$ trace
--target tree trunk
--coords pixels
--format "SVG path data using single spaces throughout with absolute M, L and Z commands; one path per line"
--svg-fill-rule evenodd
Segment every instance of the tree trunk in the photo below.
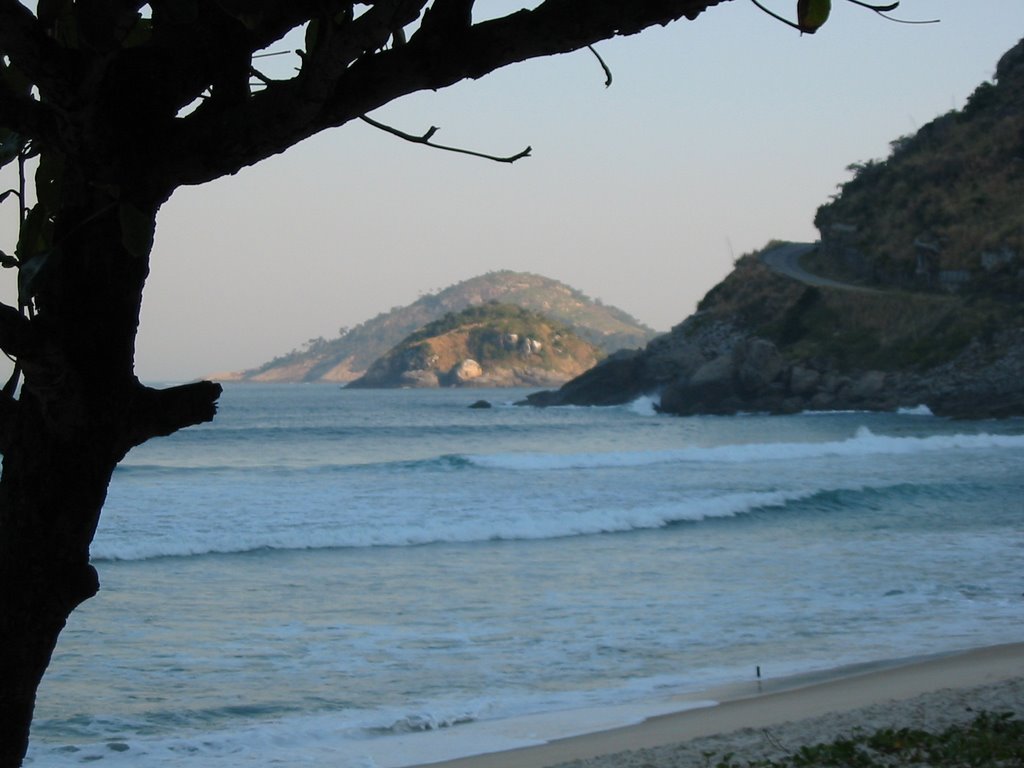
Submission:
M 72 610 L 99 590 L 97 574 L 88 561 L 88 548 L 114 465 L 84 439 L 66 441 L 48 432 L 40 407 L 27 405 L 27 393 L 23 394 L 19 431 L 22 445 L 5 453 L 0 493 L 0 631 L 3 637 L 0 665 L 3 692 L 0 702 L 0 767 L 19 766 L 26 750 L 36 690 L 49 661 L 59 634 Z
M 22 286 L 22 300 L 29 290 L 36 314 L 27 322 L 19 361 L 25 377 L 18 400 L 4 396 L 0 445 L 4 454 L 0 496 L 0 768 L 19 767 L 25 753 L 37 689 L 69 614 L 81 603 L 98 592 L 98 575 L 89 562 L 89 549 L 114 468 L 130 448 L 153 436 L 213 418 L 219 387 L 208 382 L 159 392 L 140 385 L 133 372 L 134 346 L 157 204 L 128 200 L 64 168 L 49 247 L 22 261 L 22 279 L 28 264 L 33 263 L 31 287 Z

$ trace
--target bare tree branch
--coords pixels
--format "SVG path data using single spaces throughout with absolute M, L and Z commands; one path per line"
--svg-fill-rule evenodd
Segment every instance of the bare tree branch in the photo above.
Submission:
M 613 81 L 612 72 L 603 59 L 592 45 L 588 45 L 587 48 L 594 56 L 597 59 L 605 74 L 605 88 L 610 87 Z
M 416 36 L 422 37 L 448 37 L 455 36 L 471 27 L 472 19 L 472 8 L 475 0 L 434 0 L 433 4 L 424 12 L 424 16 Z
M 165 157 L 167 163 L 163 171 L 167 176 L 185 176 L 189 184 L 193 173 L 231 162 L 231 156 L 241 151 L 253 158 L 226 172 L 231 173 L 248 163 L 281 151 L 302 138 L 312 135 L 308 126 L 317 125 L 325 104 L 332 98 L 336 83 L 352 63 L 361 57 L 376 54 L 393 35 L 394 29 L 415 20 L 426 0 L 380 0 L 356 19 L 315 17 L 307 31 L 307 49 L 301 52 L 303 63 L 299 73 L 291 79 L 263 83 L 266 87 L 243 100 L 215 97 L 206 99 L 192 114 L 177 121 L 182 139 L 177 152 Z M 202 147 L 190 144 L 194 136 L 208 137 L 212 142 Z M 153 155 L 156 164 L 165 156 L 157 150 Z M 241 137 L 247 137 L 252 143 L 243 149 Z M 281 145 L 277 137 L 293 137 Z M 218 139 L 232 147 L 217 147 Z M 250 50 L 248 70 L 252 70 Z
M 520 152 L 510 156 L 497 156 L 456 147 L 434 143 L 430 140 L 439 129 L 433 126 L 421 136 L 410 134 L 372 119 L 363 114 L 359 119 L 374 127 L 410 142 L 421 144 L 438 149 L 477 157 L 503 163 L 513 163 L 520 159 L 530 156 L 532 149 L 529 145 Z
M 522 10 L 501 18 L 480 22 L 447 37 L 445 31 L 455 28 L 445 24 L 435 28 L 436 34 L 414 34 L 407 44 L 383 51 L 364 50 L 345 67 L 339 66 L 360 46 L 343 37 L 331 43 L 334 52 L 290 81 L 275 83 L 228 111 L 201 108 L 178 122 L 163 154 L 163 171 L 174 185 L 202 183 L 235 172 L 327 128 L 340 126 L 402 96 L 422 90 L 443 88 L 465 78 L 478 78 L 507 65 L 529 59 L 574 51 L 605 39 L 637 33 L 652 25 L 665 25 L 681 18 L 694 19 L 703 11 L 728 0 L 648 0 L 642 3 L 624 3 L 619 0 L 547 0 L 532 10 Z M 396 13 L 424 5 L 422 0 L 404 6 L 400 0 L 384 0 L 373 5 Z M 333 34 L 352 35 L 352 30 L 338 29 Z M 323 85 L 330 84 L 330 93 L 322 94 Z M 443 6 L 457 9 L 457 0 Z
M 360 57 L 381 50 L 396 31 L 416 20 L 427 0 L 379 0 L 367 11 L 357 18 L 341 26 L 326 19 L 318 20 L 318 39 L 311 50 L 305 51 L 304 62 L 299 78 L 302 85 L 301 97 L 306 101 L 320 104 L 330 96 L 333 85 L 349 66 Z
M 288 33 L 314 19 L 322 17 L 333 17 L 346 13 L 351 13 L 355 3 L 351 0 L 289 0 L 285 2 L 262 2 L 259 14 L 251 18 L 249 32 L 254 45 L 253 50 L 260 50 L 278 41 Z
M 216 413 L 218 399 L 222 392 L 221 385 L 207 381 L 201 381 L 160 390 L 140 385 L 129 406 L 126 421 L 130 431 L 124 435 L 122 449 L 125 451 L 144 442 L 152 437 L 169 435 L 183 428 L 212 421 Z

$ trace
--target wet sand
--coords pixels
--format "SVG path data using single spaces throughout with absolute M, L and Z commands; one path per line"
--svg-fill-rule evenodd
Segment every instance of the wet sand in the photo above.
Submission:
M 561 765 L 583 768 L 685 768 L 703 764 L 705 752 L 732 753 L 735 761 L 782 757 L 806 744 L 830 741 L 858 728 L 911 727 L 934 729 L 972 720 L 978 710 L 1013 711 L 1024 717 L 1024 642 L 934 657 L 856 666 L 790 678 L 741 684 L 703 692 L 691 699 L 720 703 L 651 718 L 635 725 L 552 741 L 541 745 L 430 764 L 435 768 L 544 768 Z M 680 709 L 687 706 L 685 698 L 680 700 Z

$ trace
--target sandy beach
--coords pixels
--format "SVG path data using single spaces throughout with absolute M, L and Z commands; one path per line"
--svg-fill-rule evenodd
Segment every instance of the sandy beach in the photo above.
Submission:
M 696 698 L 720 703 L 651 718 L 636 725 L 553 741 L 537 746 L 430 764 L 435 768 L 546 768 L 553 765 L 575 768 L 685 768 L 704 764 L 704 753 L 733 754 L 733 761 L 780 758 L 804 745 L 830 741 L 859 729 L 872 730 L 884 727 L 912 727 L 938 730 L 952 724 L 970 721 L 979 710 L 1024 714 L 1024 642 L 983 648 L 937 657 L 857 666 L 779 680 L 766 680 L 703 692 Z

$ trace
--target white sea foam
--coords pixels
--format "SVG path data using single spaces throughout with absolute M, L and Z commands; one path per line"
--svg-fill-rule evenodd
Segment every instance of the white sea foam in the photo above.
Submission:
M 923 416 L 932 416 L 934 415 L 930 408 L 926 405 L 922 404 L 914 407 L 907 407 L 898 409 L 897 413 L 900 415 Z
M 516 513 L 468 516 L 454 524 L 451 519 L 424 518 L 399 525 L 362 524 L 345 526 L 304 524 L 282 528 L 265 527 L 254 531 L 228 526 L 216 531 L 169 531 L 166 536 L 139 538 L 99 535 L 93 549 L 93 557 L 100 560 L 140 560 L 158 557 L 240 553 L 268 550 L 289 550 L 415 546 L 440 543 L 466 543 L 490 541 L 529 541 L 662 528 L 677 523 L 731 517 L 756 509 L 778 507 L 813 496 L 822 490 L 811 488 L 786 491 L 715 493 L 699 493 L 673 503 L 643 504 L 630 507 L 598 507 L 573 514 L 558 515 L 546 510 L 521 509 Z
M 878 435 L 863 426 L 847 439 L 698 446 L 670 449 L 564 453 L 523 452 L 448 456 L 417 463 L 387 465 L 342 477 L 318 467 L 280 477 L 270 473 L 211 476 L 199 485 L 187 475 L 163 474 L 112 487 L 105 519 L 92 548 L 96 559 L 123 560 L 255 551 L 419 546 L 428 544 L 550 539 L 660 528 L 677 523 L 738 516 L 756 509 L 780 507 L 823 493 L 892 487 L 908 481 L 895 460 L 932 454 L 931 463 L 963 458 L 1024 449 L 1024 434 L 936 434 L 920 437 Z M 737 468 L 741 466 L 745 487 L 737 487 Z M 642 481 L 642 493 L 633 486 Z
M 741 464 L 764 461 L 791 461 L 827 457 L 889 455 L 928 452 L 1001 448 L 1024 449 L 1024 435 L 980 434 L 935 435 L 924 437 L 898 437 L 873 434 L 867 427 L 860 427 L 853 437 L 839 441 L 811 442 L 762 443 L 710 446 L 696 446 L 671 450 L 559 454 L 525 453 L 466 456 L 468 461 L 478 466 L 494 469 L 529 471 L 626 467 L 673 463 L 695 463 L 699 462 Z
M 658 414 L 657 408 L 660 404 L 660 398 L 649 396 L 642 396 L 628 404 L 629 410 L 638 415 L 645 416 L 653 416 Z
M 650 690 L 645 697 L 629 703 L 588 703 L 586 695 L 555 696 L 544 700 L 507 700 L 504 712 L 497 716 L 460 720 L 444 713 L 418 715 L 419 719 L 442 725 L 383 734 L 366 722 L 366 715 L 344 712 L 283 717 L 226 728 L 162 737 L 107 738 L 69 750 L 60 747 L 47 749 L 33 743 L 25 764 L 61 768 L 97 762 L 110 766 L 140 768 L 177 768 L 185 760 L 227 768 L 240 768 L 253 765 L 330 765 L 339 768 L 398 768 L 542 744 L 557 739 L 635 724 L 653 716 L 716 705 L 715 700 L 680 700 L 667 697 L 650 698 Z M 638 690 L 625 695 L 638 696 Z

